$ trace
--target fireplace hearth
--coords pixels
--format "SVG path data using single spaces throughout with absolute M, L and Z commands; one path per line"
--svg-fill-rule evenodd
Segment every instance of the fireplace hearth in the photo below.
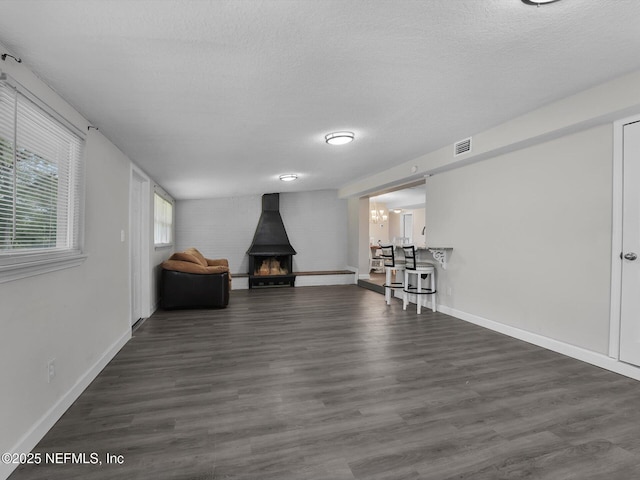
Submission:
M 249 288 L 262 287 L 289 286 L 294 286 L 295 280 L 295 276 L 291 271 L 292 255 L 278 255 L 272 256 L 254 255 L 250 255 L 249 266 L 250 273 L 249 276 Z
M 247 253 L 249 257 L 249 288 L 263 287 L 294 286 L 295 282 L 292 265 L 292 256 L 297 253 L 290 243 L 279 210 L 279 193 L 262 195 L 262 213 L 251 245 Z

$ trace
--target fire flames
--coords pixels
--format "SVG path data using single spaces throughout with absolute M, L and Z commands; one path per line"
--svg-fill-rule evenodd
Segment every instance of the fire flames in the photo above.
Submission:
M 284 275 L 288 274 L 287 268 L 283 268 L 277 258 L 271 258 L 264 259 L 255 272 L 255 275 Z

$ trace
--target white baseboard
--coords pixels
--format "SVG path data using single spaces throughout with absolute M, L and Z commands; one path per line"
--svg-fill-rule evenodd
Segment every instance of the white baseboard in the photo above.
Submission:
M 88 369 L 66 393 L 22 436 L 10 451 L 9 453 L 27 453 L 31 451 L 89 385 L 122 348 L 131 337 L 131 330 L 127 328 L 127 331 L 113 344 L 108 349 L 96 363 Z M 0 478 L 6 480 L 18 465 L 0 463 Z
M 438 305 L 438 311 L 468 322 L 512 337 L 570 357 L 596 366 L 628 377 L 636 380 L 640 380 L 640 368 L 621 362 L 604 354 L 598 353 L 557 340 L 537 334 L 471 314 L 454 309 L 444 305 Z
M 248 277 L 232 277 L 231 289 L 234 290 L 244 290 L 248 289 L 249 280 Z
M 354 273 L 354 275 L 352 279 L 352 283 L 356 285 L 358 284 L 358 279 L 360 278 L 359 269 L 355 267 L 349 266 L 347 266 L 346 269 Z
M 354 283 L 354 276 L 351 274 L 337 274 L 335 275 L 309 275 L 297 276 L 295 282 L 295 286 L 310 286 L 333 285 L 350 285 Z

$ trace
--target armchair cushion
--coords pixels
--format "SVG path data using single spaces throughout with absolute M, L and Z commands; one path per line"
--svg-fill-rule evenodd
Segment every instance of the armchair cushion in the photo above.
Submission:
M 227 259 L 207 259 L 195 248 L 191 247 L 183 252 L 176 252 L 166 261 L 162 263 L 162 268 L 166 270 L 176 271 L 188 273 L 203 274 L 220 273 L 227 272 L 231 286 L 231 275 Z
M 207 260 L 196 248 L 192 247 L 185 250 L 184 253 L 192 256 L 196 258 L 196 259 L 201 265 L 205 266 L 209 265 L 208 264 Z

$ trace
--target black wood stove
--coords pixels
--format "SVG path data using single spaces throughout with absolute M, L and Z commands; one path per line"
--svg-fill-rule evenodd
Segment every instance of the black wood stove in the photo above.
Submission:
M 253 241 L 247 252 L 249 256 L 249 288 L 264 287 L 289 286 L 293 287 L 295 283 L 295 274 L 293 274 L 292 257 L 296 252 L 290 243 L 279 210 L 279 193 L 262 195 L 262 212 L 254 236 Z

